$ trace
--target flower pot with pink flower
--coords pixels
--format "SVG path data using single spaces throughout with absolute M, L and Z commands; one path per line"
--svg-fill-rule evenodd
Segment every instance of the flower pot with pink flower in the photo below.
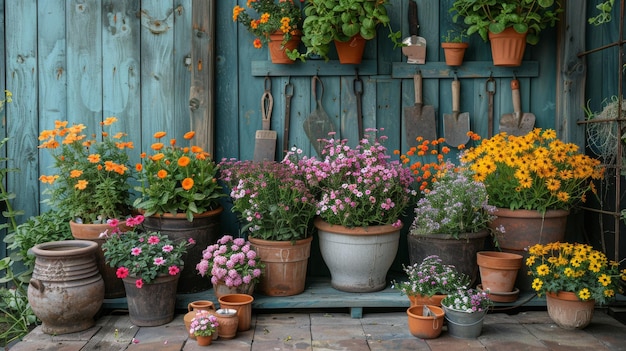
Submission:
M 106 240 L 102 247 L 106 261 L 111 266 L 116 268 L 117 277 L 123 280 L 126 292 L 129 315 L 132 323 L 138 326 L 156 326 L 170 322 L 174 317 L 176 297 L 176 289 L 183 263 L 182 258 L 187 249 L 188 243 L 184 242 L 175 243 L 166 236 L 157 232 L 139 230 L 139 226 L 143 223 L 144 219 L 143 215 L 127 218 L 126 223 L 130 230 L 122 231 L 117 227 L 111 227 L 112 231 L 103 233 Z

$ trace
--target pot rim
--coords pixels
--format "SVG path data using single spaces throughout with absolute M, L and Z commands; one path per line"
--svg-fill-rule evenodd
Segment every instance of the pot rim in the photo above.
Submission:
M 423 316 L 422 314 L 418 314 L 412 311 L 413 310 L 417 310 L 422 311 L 422 310 L 425 305 L 416 305 L 408 308 L 406 312 L 408 315 L 414 318 L 421 319 L 439 319 L 444 317 L 445 313 L 442 308 L 432 305 L 426 305 L 429 309 L 429 310 L 435 314 L 434 316 Z
M 50 257 L 65 257 L 93 253 L 98 247 L 98 243 L 94 241 L 84 240 L 63 240 L 59 241 L 54 241 L 41 243 L 36 245 L 32 248 L 32 252 L 37 256 Z
M 322 230 L 330 233 L 344 235 L 355 235 L 359 236 L 378 235 L 389 235 L 394 234 L 400 231 L 404 225 L 399 227 L 395 227 L 391 224 L 385 225 L 374 225 L 366 227 L 346 227 L 341 225 L 331 224 L 325 221 L 320 217 L 316 217 L 314 221 L 314 225 L 318 230 Z

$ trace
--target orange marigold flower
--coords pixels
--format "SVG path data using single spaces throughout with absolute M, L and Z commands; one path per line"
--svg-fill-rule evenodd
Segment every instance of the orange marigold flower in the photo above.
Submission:
M 70 171 L 70 178 L 75 178 L 80 177 L 83 173 L 83 171 L 79 170 L 74 170 Z
M 160 132 L 156 132 L 153 136 L 155 137 L 153 138 L 159 139 L 165 136 L 166 134 L 166 132 L 162 131 L 158 131 Z
M 183 137 L 184 137 L 184 139 L 188 140 L 192 139 L 195 135 L 195 131 L 190 131 L 186 133 L 185 133 Z
M 170 145 L 173 146 L 177 145 L 176 144 L 176 139 L 171 139 L 170 141 Z
M 203 149 L 201 147 L 197 146 L 191 146 L 191 152 L 194 153 L 199 153 L 203 152 Z
M 163 178 L 167 177 L 168 172 L 162 169 L 157 172 L 157 177 L 161 179 L 165 179 Z
M 151 149 L 156 150 L 154 151 L 158 151 L 161 150 L 164 146 L 164 144 L 159 142 L 158 143 L 154 143 L 151 145 Z
M 262 48 L 262 43 L 260 39 L 258 38 L 256 38 L 253 42 L 253 46 L 258 49 Z
M 164 158 L 165 157 L 163 153 L 158 153 L 150 157 L 152 161 L 158 161 Z
M 135 166 L 135 168 L 137 172 L 141 172 L 143 169 L 143 165 L 141 163 L 137 163 Z
M 44 175 L 39 176 L 39 180 L 43 183 L 53 184 L 55 180 L 59 178 L 59 176 L 57 175 L 48 176 Z
M 87 157 L 90 163 L 96 163 L 100 162 L 100 160 L 101 156 L 98 154 L 91 154 Z
M 88 181 L 84 180 L 79 180 L 74 186 L 75 188 L 79 190 L 83 190 L 87 187 L 88 183 Z
M 188 166 L 190 162 L 190 158 L 186 156 L 181 156 L 178 160 L 178 166 L 183 167 L 184 167 Z
M 101 123 L 102 125 L 109 126 L 116 122 L 117 122 L 118 119 L 115 117 L 108 117 Z
M 146 152 L 142 152 L 140 155 L 140 159 L 141 157 L 142 159 L 146 157 L 147 153 L 146 155 Z
M 185 178 L 182 182 L 182 188 L 185 190 L 189 190 L 193 187 L 194 183 L 193 179 L 191 178 Z

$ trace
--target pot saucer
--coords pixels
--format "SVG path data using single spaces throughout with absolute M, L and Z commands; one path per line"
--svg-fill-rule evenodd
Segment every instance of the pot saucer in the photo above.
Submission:
M 520 291 L 518 288 L 514 288 L 514 290 L 510 292 L 489 292 L 489 298 L 494 302 L 513 302 L 517 300 L 519 295 Z M 478 284 L 476 288 L 480 291 L 483 291 L 482 286 L 482 284 Z

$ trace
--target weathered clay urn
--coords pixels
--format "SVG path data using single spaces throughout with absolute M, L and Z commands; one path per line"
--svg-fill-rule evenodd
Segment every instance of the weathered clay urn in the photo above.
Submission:
M 43 243 L 35 246 L 32 250 L 36 257 L 34 269 L 27 293 L 29 302 L 35 315 L 42 321 L 42 331 L 47 334 L 63 334 L 81 331 L 94 326 L 94 317 L 101 307 L 104 299 L 104 284 L 96 263 L 97 243 L 83 240 L 68 240 Z

